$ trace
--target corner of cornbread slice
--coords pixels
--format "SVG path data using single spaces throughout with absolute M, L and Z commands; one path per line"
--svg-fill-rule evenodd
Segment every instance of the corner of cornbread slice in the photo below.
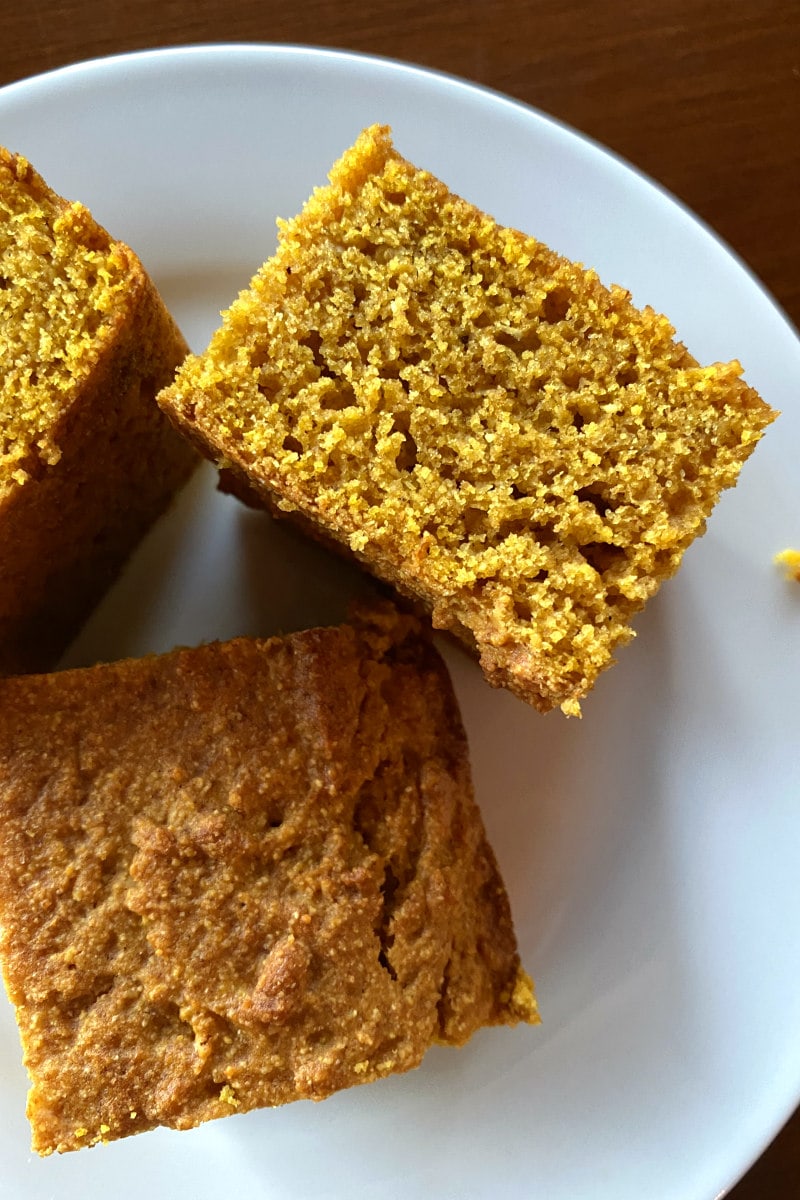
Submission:
M 51 668 L 142 537 L 195 467 L 199 459 L 166 420 L 155 402 L 155 393 L 169 382 L 188 348 L 137 256 L 125 244 L 113 240 L 82 204 L 59 197 L 24 158 L 0 148 L 0 675 Z
M 414 620 L 386 608 L 349 625 L 265 641 L 243 639 L 74 671 L 0 680 L 0 953 L 32 1083 L 28 1104 L 35 1151 L 70 1151 L 163 1125 L 182 1130 L 234 1112 L 311 1098 L 416 1067 L 432 1042 L 464 1043 L 479 1026 L 538 1021 L 532 986 L 520 965 L 507 897 L 473 797 L 465 738 L 445 667 Z
M 296 218 L 280 224 L 279 248 L 231 307 L 204 355 L 189 358 L 159 400 L 175 422 L 210 458 L 270 507 L 301 518 L 306 527 L 355 555 L 361 563 L 428 610 L 436 626 L 451 631 L 476 652 L 491 683 L 508 687 L 542 711 L 558 706 L 571 715 L 631 632 L 630 619 L 670 574 L 775 415 L 742 378 L 738 362 L 702 367 L 675 338 L 669 321 L 648 308 L 637 310 L 624 290 L 602 286 L 595 273 L 560 257 L 532 237 L 499 225 L 394 151 L 387 128 L 375 126 L 362 133 Z

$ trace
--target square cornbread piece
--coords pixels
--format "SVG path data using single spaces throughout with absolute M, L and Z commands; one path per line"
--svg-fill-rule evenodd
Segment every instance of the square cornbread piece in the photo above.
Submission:
M 183 1129 L 233 1112 L 313 1098 L 417 1066 L 432 1042 L 462 1044 L 480 1026 L 538 1020 L 531 984 L 520 966 L 506 894 L 473 798 L 465 739 L 446 669 L 413 620 L 386 609 L 364 622 L 267 641 L 242 640 L 82 670 L 0 680 L 0 947 L 7 990 L 15 1007 L 32 1086 L 27 1107 L 36 1152 L 68 1151 L 163 1125 Z
M 501 226 L 394 151 L 387 128 L 366 129 L 296 219 L 280 224 L 278 249 L 228 311 L 204 355 L 188 360 L 160 401 L 182 430 L 225 471 L 234 491 L 252 494 L 348 551 L 431 613 L 435 626 L 452 631 L 477 653 L 490 683 L 508 687 L 542 711 L 557 706 L 572 714 L 618 647 L 632 636 L 630 619 L 678 564 L 774 414 L 742 380 L 738 363 L 701 367 L 679 342 L 665 317 L 633 307 L 626 291 L 602 286 L 595 273 L 560 257 L 532 237 Z
M 133 547 L 190 473 L 198 458 L 176 434 L 155 403 L 155 392 L 169 382 L 188 348 L 137 258 L 127 246 L 113 241 L 82 205 L 59 198 L 24 159 L 0 148 L 0 674 L 49 668 L 121 568 Z

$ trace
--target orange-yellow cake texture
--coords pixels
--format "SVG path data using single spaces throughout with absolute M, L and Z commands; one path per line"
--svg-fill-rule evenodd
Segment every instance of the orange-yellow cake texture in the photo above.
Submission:
M 775 555 L 775 563 L 784 567 L 787 579 L 793 579 L 800 582 L 800 553 L 797 549 L 787 548 Z
M 183 1130 L 214 1118 L 303 1098 L 321 1099 L 334 1091 L 416 1067 L 432 1042 L 462 1044 L 479 1026 L 538 1021 L 531 983 L 520 966 L 506 893 L 473 798 L 465 738 L 446 669 L 413 619 L 383 609 L 353 624 L 266 641 L 241 640 L 75 671 L 0 680 L 0 953 L 32 1083 L 27 1107 L 38 1153 L 76 1149 L 163 1125 Z
M 678 341 L 666 317 L 633 306 L 625 290 L 603 287 L 594 272 L 566 260 L 532 237 L 501 226 L 394 151 L 388 129 L 376 126 L 363 132 L 295 219 L 280 223 L 278 249 L 225 315 L 205 354 L 189 358 L 160 402 L 177 424 L 233 481 L 233 488 L 299 520 L 310 532 L 342 548 L 427 610 L 436 626 L 450 631 L 476 652 L 490 682 L 510 688 L 542 711 L 557 706 L 571 714 L 631 632 L 630 619 L 676 568 L 724 489 L 731 486 L 774 413 L 742 379 L 738 362 L 702 367 Z
M 192 470 L 197 458 L 173 430 L 154 402 L 155 393 L 169 381 L 188 348 L 140 263 L 128 247 L 111 239 L 81 204 L 67 202 L 51 190 L 25 159 L 0 148 L 0 674 L 50 668 L 139 540 Z

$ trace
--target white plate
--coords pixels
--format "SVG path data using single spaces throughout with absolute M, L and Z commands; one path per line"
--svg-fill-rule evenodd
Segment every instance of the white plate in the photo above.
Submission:
M 800 344 L 778 310 L 722 245 L 669 197 L 599 148 L 521 105 L 455 80 L 389 62 L 306 49 L 237 46 L 148 53 L 80 65 L 0 91 L 0 141 L 28 156 L 57 190 L 87 203 L 101 221 L 140 252 L 195 347 L 202 347 L 222 308 L 273 248 L 275 215 L 292 215 L 363 125 L 389 121 L 401 151 L 501 220 L 535 234 L 668 314 L 700 360 L 741 358 L 750 380 L 783 414 L 710 521 L 709 531 L 638 622 L 639 636 L 586 701 L 583 722 L 540 716 L 509 695 L 492 691 L 465 657 L 449 653 L 472 745 L 477 793 L 510 890 L 524 960 L 536 976 L 544 1026 L 481 1032 L 464 1051 L 435 1049 L 418 1072 L 313 1103 L 235 1117 L 183 1135 L 162 1131 L 60 1159 L 32 1160 L 24 1111 L 26 1084 L 10 1008 L 0 1007 L 0 1193 L 28 1200 L 155 1197 L 202 1200 L 223 1196 L 384 1200 L 389 1197 L 710 1200 L 742 1174 L 800 1099 L 800 774 L 797 757 L 800 593 L 771 563 L 774 552 L 799 540 Z M 293 535 L 215 493 L 208 468 L 149 539 L 68 657 L 72 664 L 249 632 L 270 632 L 337 617 L 354 577 Z

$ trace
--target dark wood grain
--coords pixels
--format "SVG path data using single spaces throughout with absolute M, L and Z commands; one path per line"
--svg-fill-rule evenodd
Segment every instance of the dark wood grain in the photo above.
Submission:
M 669 188 L 714 227 L 760 277 L 797 325 L 800 315 L 800 0 L 763 0 L 750 4 L 712 0 L 566 0 L 560 6 L 519 0 L 310 0 L 294 5 L 265 0 L 0 0 L 0 84 L 86 57 L 160 45 L 225 40 L 310 42 L 399 57 L 462 75 L 504 91 L 562 119 L 605 143 Z
M 766 285 L 796 324 L 800 317 L 800 0 L 731 0 L 562 0 L 561 4 L 498 0 L 311 0 L 287 5 L 285 0 L 0 0 L 0 84 L 85 58 L 160 45 L 215 41 L 280 41 L 341 47 L 404 59 L 452 72 L 511 94 L 571 124 L 614 149 L 670 189 L 715 228 Z M 789 1200 L 800 1195 L 800 1113 L 731 1194 L 734 1200 Z

